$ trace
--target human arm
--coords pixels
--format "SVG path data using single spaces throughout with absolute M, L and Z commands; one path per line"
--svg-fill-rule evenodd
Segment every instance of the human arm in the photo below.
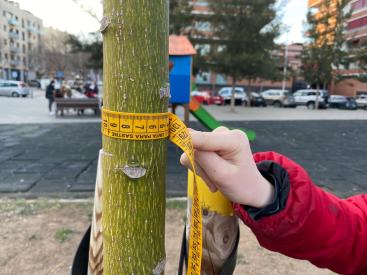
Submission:
M 236 212 L 244 222 L 253 231 L 261 245 L 271 250 L 279 252 L 294 258 L 309 260 L 317 266 L 328 268 L 336 272 L 344 274 L 367 274 L 367 262 L 364 257 L 367 253 L 367 197 L 363 195 L 354 197 L 344 200 L 326 192 L 312 183 L 306 171 L 299 165 L 283 156 L 272 152 L 255 154 L 254 158 L 247 156 L 251 154 L 247 139 L 229 132 L 223 133 L 202 134 L 196 131 L 192 132 L 194 146 L 197 150 L 197 156 L 196 160 L 200 168 L 199 173 L 205 172 L 204 177 L 213 185 L 212 190 L 219 189 L 230 199 L 234 202 L 234 207 Z M 285 186 L 288 179 L 288 191 L 286 201 L 282 209 L 275 214 L 255 220 L 249 214 L 245 207 L 255 207 L 253 198 L 241 195 L 248 190 L 253 194 L 262 193 L 258 187 L 259 178 L 248 176 L 252 174 L 256 176 L 254 163 L 260 164 L 268 161 L 277 164 L 287 177 L 277 177 L 281 186 Z M 226 151 L 234 152 L 236 147 L 228 144 L 240 142 L 246 144 L 245 148 L 239 145 L 238 156 L 246 165 L 241 166 L 241 175 L 232 176 L 227 161 L 233 165 L 233 155 L 228 161 Z M 221 140 L 214 149 L 212 139 Z M 221 161 L 216 162 L 217 158 L 213 156 L 206 157 L 210 154 L 216 154 Z M 277 198 L 273 198 L 267 203 L 271 203 Z M 185 156 L 181 162 L 185 163 Z M 233 193 L 241 197 L 232 196 Z M 219 175 L 221 170 L 225 173 Z

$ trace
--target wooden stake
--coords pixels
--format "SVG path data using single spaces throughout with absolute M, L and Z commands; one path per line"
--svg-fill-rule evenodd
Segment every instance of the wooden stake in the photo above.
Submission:
M 94 203 L 94 207 L 92 220 L 90 242 L 89 252 L 88 273 L 90 275 L 99 275 L 103 274 L 103 249 L 102 226 L 102 164 L 103 152 L 104 151 L 100 150 L 98 160 L 95 191 Z

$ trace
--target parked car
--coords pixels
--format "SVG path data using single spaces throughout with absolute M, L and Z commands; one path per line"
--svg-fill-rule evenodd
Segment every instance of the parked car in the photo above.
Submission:
M 356 101 L 358 108 L 362 108 L 367 110 L 367 95 L 362 95 L 364 94 L 357 96 Z
M 347 97 L 347 101 L 343 107 L 342 108 L 342 109 L 353 110 L 357 110 L 358 108 L 358 106 L 355 99 L 351 97 Z
M 211 104 L 214 104 L 219 106 L 220 105 L 224 105 L 224 98 L 222 96 L 218 95 L 212 95 L 210 99 Z
M 331 108 L 342 108 L 342 106 L 344 106 L 347 101 L 347 98 L 345 96 L 339 95 L 330 95 L 328 101 L 330 109 Z
M 30 89 L 24 82 L 18 81 L 4 80 L 0 80 L 0 96 L 4 96 L 21 97 L 19 96 L 25 97 L 29 95 L 30 93 Z
M 33 79 L 31 80 L 30 80 L 27 82 L 30 87 L 41 88 L 41 84 L 40 81 L 36 80 L 37 79 Z
M 352 110 L 356 110 L 358 107 L 356 102 L 354 98 L 344 96 L 340 95 L 330 95 L 328 99 L 328 103 L 330 108 L 335 108 Z
M 293 95 L 295 100 L 295 103 L 298 105 L 305 106 L 309 109 L 315 109 L 316 107 L 316 102 L 318 99 L 318 106 L 320 109 L 323 108 L 327 108 L 328 106 L 328 91 L 324 90 L 320 90 L 318 91 L 314 89 L 303 89 L 305 90 L 300 90 L 296 91 Z
M 191 94 L 192 97 L 196 99 L 199 103 L 206 105 L 216 104 L 217 105 L 224 105 L 224 99 L 219 95 L 215 96 L 211 95 L 211 91 L 193 91 Z
M 268 105 L 272 105 L 275 107 L 296 107 L 296 104 L 293 96 L 290 92 L 286 90 L 271 89 L 269 90 L 263 91 L 261 94 L 265 100 Z
M 235 104 L 238 105 L 242 105 L 247 106 L 249 102 L 249 100 L 247 95 L 245 92 L 244 88 L 240 87 L 235 87 L 235 96 L 234 94 L 235 100 Z M 233 88 L 231 87 L 224 87 L 220 89 L 218 93 L 224 100 L 224 104 L 230 104 L 231 100 L 231 97 Z
M 210 93 L 206 91 L 193 91 L 191 94 L 192 97 L 196 99 L 200 104 L 209 105 L 210 99 Z
M 251 106 L 260 107 L 266 107 L 267 105 L 265 100 L 263 96 L 262 97 L 259 93 L 253 92 L 251 94 L 251 98 L 250 102 Z

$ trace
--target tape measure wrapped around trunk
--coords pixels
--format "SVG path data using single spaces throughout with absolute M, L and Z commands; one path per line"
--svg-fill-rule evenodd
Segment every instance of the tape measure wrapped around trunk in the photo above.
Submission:
M 200 200 L 200 196 L 196 182 L 196 175 L 193 144 L 189 133 L 184 123 L 176 116 L 170 113 L 148 114 L 144 114 L 116 112 L 102 109 L 102 135 L 112 138 L 127 140 L 150 140 L 161 139 L 169 137 L 171 141 L 182 149 L 187 155 L 193 168 L 193 191 L 191 212 L 190 219 L 189 248 L 189 253 L 187 270 L 187 274 L 197 275 L 201 275 L 202 245 L 202 213 Z

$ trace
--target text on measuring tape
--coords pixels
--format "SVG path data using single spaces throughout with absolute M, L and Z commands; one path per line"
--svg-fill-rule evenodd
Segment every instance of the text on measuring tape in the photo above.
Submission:
M 102 111 L 102 134 L 109 137 L 114 138 L 128 140 L 152 140 L 161 139 L 169 137 L 170 140 L 184 151 L 188 157 L 193 168 L 194 179 L 192 207 L 190 220 L 191 224 L 189 239 L 189 256 L 188 261 L 187 274 L 194 275 L 199 275 L 201 270 L 202 248 L 202 215 L 200 203 L 199 193 L 197 185 L 197 178 L 194 159 L 194 151 L 191 137 L 184 123 L 175 115 L 171 113 L 147 114 L 143 114 L 115 112 L 104 109 Z

